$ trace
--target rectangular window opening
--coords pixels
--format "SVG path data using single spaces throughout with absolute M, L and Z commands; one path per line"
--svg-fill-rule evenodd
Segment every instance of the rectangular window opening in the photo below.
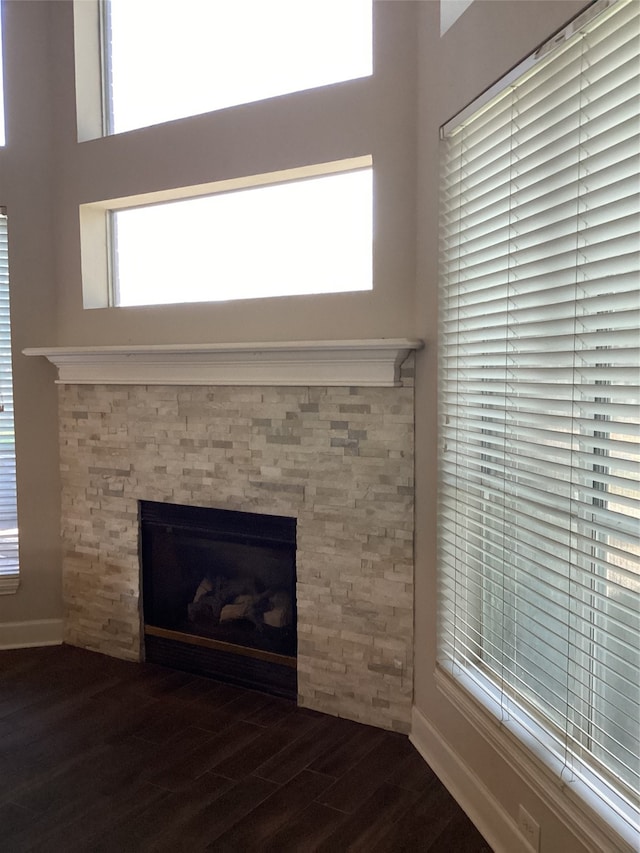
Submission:
M 113 210 L 109 214 L 112 248 L 112 304 L 117 307 L 217 301 L 372 290 L 372 168 L 361 169 L 144 206 Z
M 102 0 L 103 68 L 107 133 L 116 133 L 370 75 L 372 71 L 372 0 L 246 0 L 230 2 L 204 2 L 200 0 L 121 0 Z

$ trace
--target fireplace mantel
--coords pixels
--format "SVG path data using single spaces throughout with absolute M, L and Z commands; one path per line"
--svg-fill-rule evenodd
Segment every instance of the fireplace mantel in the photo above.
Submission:
M 422 348 L 423 341 L 407 339 L 374 339 L 368 340 L 233 343 L 181 345 L 42 347 L 23 349 L 24 355 L 45 357 L 57 367 L 57 384 L 189 385 L 342 386 L 364 386 L 387 387 L 400 385 L 400 366 L 411 352 Z

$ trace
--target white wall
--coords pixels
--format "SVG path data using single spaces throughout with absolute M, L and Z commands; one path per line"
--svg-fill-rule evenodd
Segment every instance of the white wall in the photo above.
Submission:
M 0 646 L 26 642 L 32 635 L 40 642 L 53 641 L 60 636 L 61 588 L 58 533 L 59 521 L 59 481 L 57 451 L 56 389 L 53 384 L 54 372 L 44 360 L 26 359 L 19 353 L 34 340 L 54 340 L 57 303 L 52 222 L 55 215 L 53 188 L 51 120 L 55 106 L 50 97 L 49 11 L 52 4 L 37 2 L 10 2 L 5 4 L 3 33 L 5 69 L 7 144 L 0 152 L 0 204 L 7 206 L 8 213 L 15 412 L 20 539 L 21 584 L 17 594 L 0 596 Z
M 375 3 L 374 76 L 149 128 L 113 137 L 77 143 L 74 62 L 73 0 L 5 0 L 4 47 L 8 145 L 0 151 L 0 205 L 7 205 L 9 217 L 19 507 L 21 546 L 21 585 L 16 595 L 0 596 L 0 646 L 24 640 L 33 622 L 33 636 L 42 639 L 43 625 L 51 625 L 51 638 L 59 632 L 61 597 L 56 393 L 53 368 L 45 360 L 22 357 L 23 347 L 48 345 L 172 343 L 411 336 L 415 272 L 415 167 L 416 3 Z M 169 307 L 84 310 L 82 305 L 78 204 L 92 201 L 363 155 L 374 155 L 376 224 L 373 292 Z

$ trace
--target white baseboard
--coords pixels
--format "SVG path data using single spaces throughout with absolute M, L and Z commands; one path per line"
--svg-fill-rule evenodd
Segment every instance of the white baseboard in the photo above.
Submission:
M 14 622 L 0 623 L 0 650 L 9 649 L 55 645 L 63 644 L 63 619 L 49 619 L 47 620 L 37 620 L 21 622 Z
M 412 710 L 412 726 L 410 740 L 496 853 L 531 853 L 531 849 L 520 833 L 514 820 L 478 777 L 466 764 L 418 709 L 414 706 Z

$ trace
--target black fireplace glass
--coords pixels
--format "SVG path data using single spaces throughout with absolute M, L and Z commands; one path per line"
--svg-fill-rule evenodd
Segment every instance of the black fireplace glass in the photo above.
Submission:
M 142 583 L 144 624 L 185 635 L 203 637 L 246 648 L 256 649 L 276 655 L 296 656 L 296 599 L 295 590 L 296 522 L 295 518 L 144 501 L 140 505 Z

